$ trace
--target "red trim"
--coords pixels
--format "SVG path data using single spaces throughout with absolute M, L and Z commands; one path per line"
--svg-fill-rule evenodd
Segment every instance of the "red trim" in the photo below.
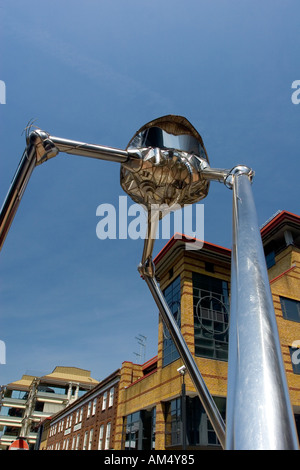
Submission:
M 148 367 L 157 361 L 158 357 L 157 355 L 155 356 L 144 363 L 142 364 L 138 364 L 131 361 L 126 361 L 126 360 L 122 362 L 122 364 L 127 363 L 135 365 L 139 365 L 143 369 Z
M 167 253 L 176 243 L 182 241 L 187 242 L 194 242 L 195 240 L 198 242 L 203 243 L 203 248 L 219 253 L 230 256 L 231 250 L 227 248 L 215 244 L 190 237 L 180 233 L 175 233 L 157 255 L 154 259 L 155 266 Z M 300 216 L 290 212 L 286 211 L 282 211 L 268 222 L 261 230 L 261 236 L 264 237 L 284 220 L 291 221 L 295 222 L 300 224 Z M 181 238 L 175 238 L 178 234 Z
M 300 216 L 297 215 L 287 211 L 282 211 L 276 216 L 267 224 L 261 229 L 261 236 L 263 237 L 273 229 L 280 223 L 285 219 L 291 221 L 298 223 L 300 223 Z
M 270 281 L 270 284 L 274 282 L 286 274 L 292 270 L 296 268 L 296 265 L 293 266 L 282 273 Z
M 140 378 L 130 384 L 126 386 L 127 389 L 132 386 L 148 377 L 153 374 L 157 372 L 157 369 L 156 369 L 152 371 Z
M 166 254 L 177 242 L 182 242 L 182 241 L 187 243 L 191 242 L 195 242 L 203 243 L 203 248 L 226 255 L 231 256 L 231 250 L 227 248 L 209 242 L 203 241 L 199 239 L 191 237 L 185 235 L 180 233 L 175 233 L 172 237 L 161 250 L 154 259 L 154 264 L 157 264 Z
M 142 365 L 142 370 L 146 369 L 147 368 L 156 363 L 157 363 L 158 357 L 159 356 L 156 356 L 146 362 Z

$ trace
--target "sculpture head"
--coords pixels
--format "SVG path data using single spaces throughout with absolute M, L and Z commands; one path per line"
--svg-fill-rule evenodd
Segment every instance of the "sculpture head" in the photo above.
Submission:
M 126 151 L 136 157 L 121 165 L 121 185 L 123 189 L 136 203 L 144 205 L 149 210 L 152 205 L 166 205 L 170 207 L 176 204 L 182 207 L 186 204 L 192 204 L 206 197 L 209 187 L 209 182 L 204 180 L 201 176 L 201 170 L 209 165 L 208 157 L 201 136 L 185 117 L 168 115 L 149 122 L 136 132 L 127 147 Z

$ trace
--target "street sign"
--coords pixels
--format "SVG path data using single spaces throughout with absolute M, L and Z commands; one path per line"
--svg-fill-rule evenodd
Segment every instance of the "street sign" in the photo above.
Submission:
M 16 440 L 10 445 L 9 450 L 29 450 L 29 447 L 25 439 L 20 438 Z

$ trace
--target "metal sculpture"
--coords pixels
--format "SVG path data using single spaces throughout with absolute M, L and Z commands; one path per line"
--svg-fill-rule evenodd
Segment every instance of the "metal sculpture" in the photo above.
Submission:
M 145 240 L 141 263 L 138 268 L 141 275 L 145 280 L 157 305 L 161 316 L 176 346 L 220 442 L 224 449 L 298 449 L 298 441 L 281 352 L 274 310 L 262 245 L 251 188 L 253 172 L 250 168 L 240 165 L 230 169 L 212 169 L 201 136 L 187 120 L 180 116 L 168 115 L 150 122 L 141 128 L 133 137 L 125 150 L 118 149 L 59 138 L 40 130 L 34 130 L 27 135 L 27 145 L 0 213 L 0 248 L 2 246 L 34 167 L 62 152 L 121 163 L 121 187 L 136 202 L 144 205 L 148 211 L 148 236 Z M 171 208 L 196 203 L 207 196 L 211 181 L 220 181 L 233 190 L 233 238 L 231 280 L 231 304 L 229 338 L 228 388 L 227 399 L 226 426 L 162 293 L 155 276 L 155 269 L 152 257 L 157 223 Z M 158 206 L 160 211 L 152 210 Z

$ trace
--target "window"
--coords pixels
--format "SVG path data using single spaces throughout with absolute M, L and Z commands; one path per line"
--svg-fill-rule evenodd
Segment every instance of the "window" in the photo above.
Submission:
M 276 252 L 272 251 L 266 255 L 266 261 L 267 267 L 268 269 L 275 265 L 276 264 L 275 257 L 275 253 Z
M 126 426 L 125 433 L 126 431 L 125 442 L 125 449 L 128 450 L 138 450 L 138 444 L 140 428 L 140 414 L 141 413 L 137 412 L 127 416 L 126 421 Z
M 84 437 L 83 450 L 86 450 L 87 448 L 88 435 L 88 431 L 86 431 Z
M 107 393 L 106 391 L 103 395 L 102 408 L 102 410 L 105 410 L 106 409 L 107 399 Z
M 76 438 L 76 445 L 75 450 L 78 450 L 79 448 L 80 438 L 80 434 L 78 434 Z
M 186 396 L 186 443 L 190 446 L 220 446 L 218 439 L 205 411 L 200 401 L 199 397 L 192 397 Z M 182 445 L 183 440 L 182 437 L 183 427 L 182 418 L 183 418 L 181 398 L 177 398 L 166 404 L 166 447 L 176 446 L 177 448 Z M 215 402 L 223 418 L 225 419 L 226 409 L 226 398 L 214 397 Z
M 155 449 L 155 435 L 156 413 L 156 409 L 155 407 L 151 410 L 144 410 L 133 413 L 127 416 L 124 421 L 123 436 L 123 445 L 125 448 L 125 450 L 148 450 Z
M 83 407 L 81 407 L 80 412 L 79 418 L 79 422 L 83 421 L 82 420 L 83 414 Z
M 280 297 L 280 301 L 283 314 L 284 318 L 291 321 L 300 322 L 300 302 L 296 300 L 290 299 L 291 298 Z
M 180 276 L 178 276 L 164 291 L 163 293 L 170 309 L 179 327 L 181 323 L 180 312 L 180 300 L 181 296 L 180 287 Z M 163 366 L 167 365 L 179 358 L 179 354 L 166 326 L 164 324 L 163 329 Z
M 104 429 L 104 425 L 101 425 L 100 428 L 99 435 L 98 450 L 102 450 L 103 443 Z
M 292 347 L 288 348 L 290 349 L 291 360 L 294 374 L 300 374 L 300 344 L 299 347 Z
M 171 419 L 171 439 L 172 445 L 182 444 L 182 427 L 181 406 L 181 398 L 177 398 L 177 399 L 171 401 L 170 411 Z
M 109 423 L 111 422 L 107 423 L 106 429 L 105 444 L 105 450 L 108 450 L 110 445 L 110 435 L 111 427 L 111 423 Z
M 207 272 L 214 273 L 214 264 L 209 262 L 205 262 L 205 269 Z
M 113 386 L 110 390 L 109 397 L 109 405 L 107 406 L 111 407 L 113 405 L 114 395 L 114 388 Z
M 93 433 L 93 429 L 91 429 L 89 435 L 89 439 L 88 450 L 91 450 L 92 448 Z
M 195 350 L 195 356 L 204 357 L 228 361 L 229 321 L 229 295 L 228 282 L 217 278 L 196 273 L 193 273 L 193 294 L 194 316 Z
M 96 411 L 97 399 L 96 397 L 93 401 L 92 415 L 95 415 Z
M 89 417 L 91 413 L 91 409 L 92 403 L 93 402 L 89 401 L 87 411 L 87 419 Z

